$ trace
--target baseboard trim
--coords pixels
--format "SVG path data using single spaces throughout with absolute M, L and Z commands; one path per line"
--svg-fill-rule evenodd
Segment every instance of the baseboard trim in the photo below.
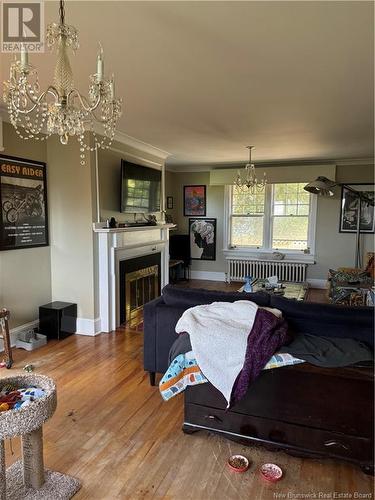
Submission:
M 190 272 L 190 278 L 193 279 L 207 280 L 214 281 L 220 281 L 225 282 L 226 278 L 226 276 L 225 272 L 200 271 L 192 270 Z
M 76 334 L 78 335 L 95 336 L 101 333 L 101 323 L 100 318 L 92 319 L 81 318 L 77 318 L 77 329 Z M 10 329 L 10 336 L 11 346 L 15 348 L 17 339 L 20 333 L 26 332 L 39 326 L 39 320 L 35 320 L 30 322 L 29 322 Z M 4 351 L 3 341 L 0 339 L 0 352 Z
M 327 287 L 327 280 L 323 279 L 307 279 L 307 282 L 311 288 L 324 289 Z
M 77 318 L 77 322 L 76 333 L 78 335 L 95 336 L 101 333 L 101 322 L 100 318 L 93 319 L 81 318 Z
M 18 336 L 21 333 L 26 332 L 39 326 L 39 320 L 35 320 L 24 324 L 13 328 L 9 330 L 11 346 L 15 347 Z M 0 352 L 4 351 L 4 347 L 3 342 L 4 341 L 0 340 Z

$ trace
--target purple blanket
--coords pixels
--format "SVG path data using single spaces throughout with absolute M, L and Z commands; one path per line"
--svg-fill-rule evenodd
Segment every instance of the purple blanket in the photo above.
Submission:
M 282 346 L 289 341 L 287 322 L 283 319 L 277 317 L 269 311 L 262 309 L 258 309 L 252 329 L 247 340 L 247 346 L 244 364 L 242 369 L 237 378 L 232 389 L 231 400 L 230 407 L 244 397 L 251 383 L 255 380 L 274 353 Z

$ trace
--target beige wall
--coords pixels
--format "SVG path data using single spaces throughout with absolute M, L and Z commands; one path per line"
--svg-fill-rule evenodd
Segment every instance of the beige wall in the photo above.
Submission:
M 11 328 L 21 325 L 34 320 L 38 319 L 38 307 L 51 301 L 50 247 L 37 247 L 39 248 L 19 249 L 0 252 L 0 307 L 7 307 L 11 313 L 10 324 Z M 19 139 L 14 130 L 8 123 L 3 123 L 3 135 L 5 151 L 0 153 L 27 159 L 46 162 L 46 143 Z M 49 177 L 49 171 L 47 166 L 47 180 Z
M 335 196 L 331 198 L 318 197 L 317 212 L 316 241 L 316 264 L 308 267 L 308 277 L 318 279 L 326 278 L 328 269 L 331 268 L 336 269 L 341 266 L 351 267 L 355 264 L 354 260 L 355 252 L 355 234 L 339 233 L 340 206 L 341 198 L 341 190 L 338 186 L 335 190 Z M 336 180 L 340 183 L 374 183 L 374 167 L 370 165 L 368 166 L 343 166 L 337 167 Z M 361 235 L 362 241 L 363 256 L 366 251 L 374 251 L 374 235 L 370 234 Z
M 328 268 L 336 268 L 340 266 L 354 266 L 355 235 L 339 233 L 339 224 L 341 192 L 340 188 L 336 188 L 336 195 L 332 198 L 318 198 L 317 211 L 316 242 L 316 265 L 309 265 L 307 276 L 311 279 L 326 279 Z M 209 172 L 190 173 L 180 172 L 166 172 L 166 196 L 174 196 L 174 209 L 166 212 L 170 213 L 178 226 L 177 232 L 183 234 L 188 233 L 188 217 L 183 217 L 183 185 L 190 184 L 207 184 L 207 217 L 216 217 L 218 226 L 217 239 L 217 258 L 216 262 L 200 261 L 193 261 L 192 270 L 226 272 L 225 260 L 222 252 L 223 246 L 224 186 L 209 186 Z M 355 166 L 348 165 L 337 167 L 336 176 L 337 182 L 352 183 L 374 183 L 374 171 L 373 166 Z M 363 253 L 374 250 L 374 235 L 363 235 Z
M 93 155 L 86 154 L 86 163 L 83 167 L 80 163 L 79 143 L 72 137 L 68 146 L 62 146 L 56 136 L 48 138 L 47 159 L 49 171 L 51 260 L 52 299 L 78 303 L 78 318 L 95 319 L 94 292 L 94 235 L 92 229 L 92 225 L 94 209 L 93 202 Z
M 183 186 L 186 185 L 202 184 L 207 186 L 207 208 L 206 217 L 217 218 L 216 261 L 207 261 L 193 260 L 191 270 L 196 271 L 225 272 L 225 262 L 222 250 L 223 246 L 224 205 L 224 186 L 209 186 L 209 172 L 178 173 L 166 172 L 166 196 L 174 196 L 174 207 L 173 211 L 167 209 L 167 213 L 171 213 L 174 221 L 178 226 L 176 232 L 180 234 L 188 234 L 188 217 L 183 217 Z

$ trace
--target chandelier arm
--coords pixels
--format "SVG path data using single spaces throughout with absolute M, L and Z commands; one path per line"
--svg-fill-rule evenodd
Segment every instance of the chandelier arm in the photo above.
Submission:
M 13 101 L 14 100 L 11 100 L 11 104 L 14 109 L 18 113 L 25 115 L 29 114 L 35 110 L 35 109 L 40 103 L 45 96 L 49 93 L 55 97 L 56 100 L 58 97 L 58 93 L 56 89 L 52 86 L 51 85 L 48 89 L 41 94 L 40 95 L 37 100 L 30 99 L 34 104 L 31 108 L 27 110 L 23 110 L 17 107 Z
M 26 94 L 30 101 L 36 105 L 40 104 L 40 102 L 44 96 L 45 98 L 48 93 L 49 93 L 54 96 L 54 97 L 57 101 L 58 97 L 58 93 L 55 87 L 51 86 L 50 87 L 49 86 L 45 92 L 44 92 L 37 98 L 30 93 L 29 88 L 26 92 Z M 34 108 L 32 108 L 31 112 Z
M 80 93 L 77 89 L 73 89 L 68 93 L 67 98 L 68 101 L 76 95 L 78 98 L 83 108 L 86 112 L 92 113 L 99 105 L 101 100 L 101 96 L 100 95 L 98 96 L 96 101 L 93 106 L 89 106 L 87 99 L 83 96 Z
M 73 89 L 69 92 L 68 97 L 68 101 L 74 94 L 78 97 L 80 102 L 83 108 L 86 112 L 91 114 L 92 116 L 98 123 L 105 124 L 112 120 L 114 115 L 114 107 L 113 102 L 111 106 L 111 111 L 112 111 L 111 115 L 108 119 L 104 120 L 101 119 L 96 116 L 94 112 L 98 107 L 101 101 L 101 96 L 99 95 L 94 105 L 93 106 L 89 106 L 85 97 L 81 95 L 77 89 Z

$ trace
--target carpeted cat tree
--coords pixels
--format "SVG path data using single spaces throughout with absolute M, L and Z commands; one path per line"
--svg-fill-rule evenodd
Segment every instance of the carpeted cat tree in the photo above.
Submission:
M 44 470 L 43 451 L 43 438 L 42 425 L 54 414 L 57 404 L 56 387 L 52 379 L 45 376 L 33 374 L 25 374 L 0 379 L 0 389 L 8 385 L 18 388 L 37 387 L 44 390 L 45 395 L 33 401 L 28 405 L 15 410 L 11 410 L 0 413 L 0 500 L 42 500 L 70 499 L 80 488 L 80 482 L 75 478 L 56 472 Z M 23 459 L 16 462 L 6 470 L 5 465 L 5 458 L 4 439 L 16 437 L 21 435 L 22 443 L 22 451 Z

